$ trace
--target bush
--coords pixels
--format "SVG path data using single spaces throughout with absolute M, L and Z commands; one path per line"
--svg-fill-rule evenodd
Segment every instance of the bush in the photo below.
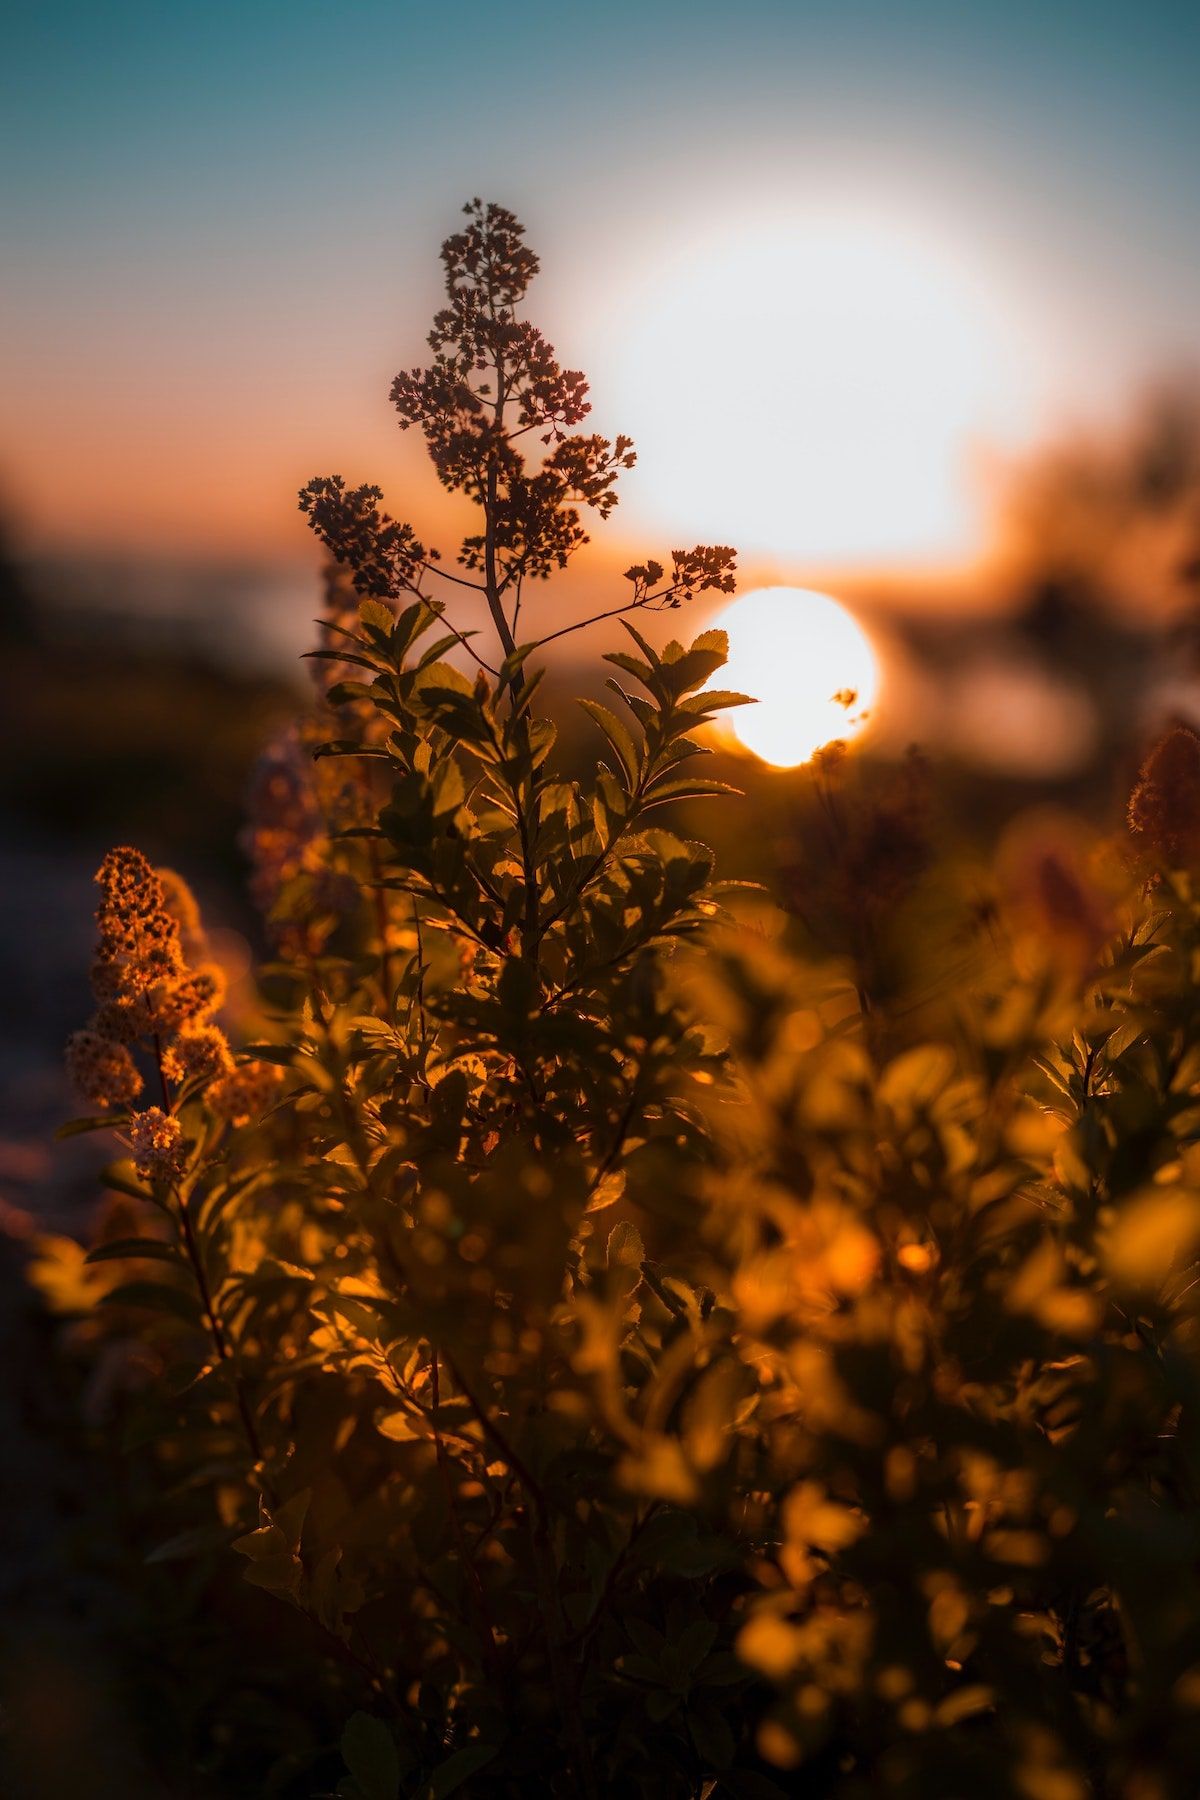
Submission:
M 96 1248 L 46 1240 L 35 1273 L 87 1348 L 125 1356 L 117 1410 L 145 1482 L 148 1566 L 189 1564 L 208 1634 L 185 1748 L 228 1792 L 397 1796 L 1027 1795 L 1032 1800 L 1192 1794 L 1200 1769 L 1197 1305 L 1200 907 L 1192 895 L 1200 742 L 1184 732 L 1146 768 L 1125 848 L 1027 840 L 1009 857 L 1004 910 L 971 921 L 953 866 L 933 862 L 909 779 L 865 813 L 836 755 L 810 776 L 829 834 L 826 862 L 792 877 L 829 925 L 827 952 L 738 889 L 714 884 L 710 852 L 679 832 L 680 805 L 726 790 L 693 774 L 705 722 L 741 697 L 708 687 L 724 660 L 720 632 L 654 650 L 635 617 L 732 584 L 733 552 L 701 547 L 631 569 L 610 705 L 584 700 L 604 760 L 587 783 L 554 774 L 554 724 L 536 710 L 540 646 L 518 640 L 521 586 L 561 568 L 584 539 L 579 508 L 610 512 L 631 445 L 570 433 L 586 414 L 586 387 L 517 311 L 537 264 L 511 214 L 475 203 L 443 251 L 448 300 L 431 333 L 434 364 L 394 383 L 402 423 L 422 429 L 441 480 L 481 510 L 450 575 L 370 488 L 314 480 L 301 502 L 334 560 L 314 708 L 263 764 L 247 841 L 276 959 L 264 969 L 262 1039 L 235 1059 L 214 1019 L 221 995 L 186 888 L 127 849 L 105 860 L 94 1023 L 72 1043 L 76 1080 L 131 1154 L 114 1166 Z M 882 945 L 919 883 L 960 926 L 965 955 L 949 998 L 930 1001 L 920 958 L 886 958 Z M 438 582 L 471 588 L 489 639 L 450 623 Z

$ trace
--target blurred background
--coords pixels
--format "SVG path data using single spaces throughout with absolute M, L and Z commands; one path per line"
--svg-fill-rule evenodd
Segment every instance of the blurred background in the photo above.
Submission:
M 1148 740 L 1170 719 L 1200 717 L 1200 291 L 1196 8 L 1166 0 L 974 0 L 743 0 L 615 0 L 604 8 L 239 0 L 45 2 L 11 14 L 0 77 L 4 150 L 0 454 L 0 1209 L 11 1240 L 79 1220 L 96 1164 L 91 1149 L 45 1143 L 72 1105 L 59 1068 L 62 1038 L 85 1017 L 94 867 L 112 841 L 131 841 L 187 874 L 237 967 L 256 947 L 237 839 L 251 763 L 296 702 L 320 597 L 319 562 L 296 508 L 296 489 L 318 472 L 381 483 L 391 510 L 452 551 L 460 523 L 386 402 L 396 368 L 419 363 L 440 288 L 437 246 L 475 192 L 515 208 L 544 262 L 530 309 L 566 361 L 591 377 L 596 429 L 633 435 L 640 459 L 598 541 L 529 609 L 531 634 L 620 602 L 626 565 L 700 540 L 739 546 L 742 589 L 789 589 L 787 634 L 728 612 L 739 681 L 765 692 L 782 666 L 815 697 L 854 687 L 844 720 L 882 781 L 918 740 L 952 828 L 983 839 L 1035 806 L 1110 817 Z M 78 1466 L 32 1447 L 6 1500 L 13 1551 L 0 1594 L 35 1612 L 82 1478 Z M 804 848 L 790 809 L 807 777 L 741 755 L 727 752 L 763 823 L 755 874 L 789 869 Z M 83 1649 L 59 1616 L 89 1604 L 77 1594 L 48 1608 L 46 1682 L 21 1641 L 34 1733 L 69 1757 L 68 1705 L 48 1700 Z M 39 1422 L 60 1403 L 16 1299 L 7 1312 L 30 1378 L 0 1402 L 8 1441 L 44 1441 Z M 566 640 L 556 673 L 582 682 L 613 626 Z M 765 744 L 773 763 L 799 762 L 826 729 L 807 719 Z M 114 1750 L 111 1791 L 149 1793 Z M 736 866 L 749 837 L 705 819 Z M 701 606 L 658 623 L 697 631 L 719 610 Z M 92 1708 L 109 1705 L 94 1668 L 79 1690 Z

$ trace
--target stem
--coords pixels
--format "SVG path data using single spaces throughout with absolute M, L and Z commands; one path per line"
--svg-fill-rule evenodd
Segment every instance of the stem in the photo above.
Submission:
M 215 1306 L 184 1198 L 173 1184 L 172 1193 L 177 1201 L 184 1242 L 218 1359 L 229 1375 L 244 1433 L 256 1465 L 262 1465 L 264 1458 L 263 1448 L 236 1358 L 232 1352 Z M 269 1485 L 264 1478 L 261 1482 L 265 1496 L 271 1500 Z
M 444 1493 L 453 1536 L 468 1578 L 469 1588 L 477 1611 L 485 1642 L 485 1659 L 494 1665 L 498 1656 L 498 1646 L 485 1588 L 466 1540 L 444 1441 L 436 1420 L 436 1413 L 440 1400 L 439 1358 L 436 1346 L 431 1351 L 430 1378 L 432 1407 L 430 1417 L 437 1465 Z
M 237 1363 L 229 1345 L 215 1305 L 185 1199 L 177 1183 L 170 1182 L 169 1190 L 178 1207 L 178 1224 L 217 1359 L 229 1375 L 243 1429 L 256 1466 L 263 1462 L 262 1446 Z M 161 1036 L 156 1032 L 152 1041 L 164 1110 L 170 1106 L 162 1055 Z
M 579 1790 L 590 1800 L 600 1800 L 589 1747 L 563 1659 L 566 1640 L 562 1625 L 561 1599 L 551 1545 L 550 1518 L 544 1492 L 503 1431 L 490 1416 L 465 1379 L 458 1365 L 446 1354 L 445 1361 L 483 1429 L 519 1479 L 529 1501 L 529 1529 L 546 1635 L 547 1655 L 555 1698 Z
M 638 611 L 659 611 L 679 589 L 673 586 L 606 610 L 558 629 L 536 640 L 531 648 L 539 649 L 552 642 L 603 621 Z

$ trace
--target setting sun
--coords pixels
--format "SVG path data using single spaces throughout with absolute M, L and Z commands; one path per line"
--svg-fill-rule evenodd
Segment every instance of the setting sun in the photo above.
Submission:
M 722 683 L 754 697 L 757 703 L 730 715 L 730 730 L 747 750 L 774 767 L 791 767 L 803 763 L 828 742 L 857 735 L 878 691 L 878 666 L 865 631 L 844 607 L 828 595 L 800 588 L 774 587 L 745 593 L 724 610 L 713 623 L 728 632 L 730 651 Z
M 682 535 L 719 525 L 744 550 L 821 562 L 866 562 L 881 556 L 919 558 L 963 547 L 975 538 L 969 458 L 977 444 L 1007 440 L 1028 423 L 1030 371 L 1013 355 L 1020 333 L 1015 302 L 998 292 L 980 247 L 956 246 L 947 227 L 894 220 L 869 210 L 831 211 L 800 205 L 790 218 L 745 223 L 718 233 L 682 228 L 674 247 L 653 252 L 638 273 L 636 299 L 600 359 L 616 411 L 638 445 L 644 483 L 634 505 Z

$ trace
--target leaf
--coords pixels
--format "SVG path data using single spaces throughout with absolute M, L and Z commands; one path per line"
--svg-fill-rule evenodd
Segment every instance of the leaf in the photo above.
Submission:
M 788 1800 L 787 1792 L 767 1777 L 755 1771 L 737 1770 L 724 1775 L 722 1787 L 738 1800 Z
M 390 608 L 377 599 L 367 598 L 360 601 L 359 616 L 363 623 L 390 638 L 396 620 Z
M 736 1752 L 736 1743 L 732 1730 L 722 1714 L 715 1712 L 692 1712 L 688 1716 L 688 1729 L 694 1746 L 701 1759 L 718 1772 L 729 1767 Z
M 623 1458 L 618 1467 L 618 1477 L 630 1491 L 682 1505 L 695 1503 L 698 1491 L 696 1480 L 679 1443 L 675 1438 L 659 1433 L 648 1434 L 637 1453 Z
M 638 763 L 638 752 L 632 736 L 625 724 L 609 709 L 598 702 L 584 698 L 579 700 L 578 704 L 601 730 L 617 758 L 626 777 L 627 784 L 631 789 L 637 779 Z
M 340 664 L 344 663 L 362 667 L 378 674 L 379 664 L 377 660 L 341 648 L 313 650 L 303 653 L 303 659 L 312 660 L 324 660 Z M 352 639 L 355 643 L 360 640 Z
M 494 1746 L 470 1745 L 456 1752 L 440 1765 L 422 1791 L 421 1800 L 442 1800 L 455 1791 L 473 1774 L 494 1760 L 499 1751 Z
M 1100 1244 L 1102 1255 L 1113 1280 L 1120 1287 L 1152 1293 L 1200 1245 L 1200 1200 L 1193 1191 L 1179 1187 L 1152 1188 L 1124 1202 L 1102 1234 Z
M 196 1327 L 203 1325 L 203 1319 L 199 1304 L 195 1297 L 182 1289 L 162 1283 L 147 1281 L 131 1281 L 112 1289 L 103 1296 L 103 1304 L 131 1306 L 168 1314 Z
M 365 1800 L 397 1800 L 400 1782 L 400 1764 L 396 1746 L 390 1731 L 381 1720 L 359 1710 L 351 1716 L 343 1730 L 340 1742 L 341 1753 L 346 1766 L 361 1790 Z
M 373 701 L 374 691 L 371 685 L 358 681 L 347 679 L 332 684 L 327 691 L 326 698 L 330 706 L 339 707 L 358 701 Z
M 972 1684 L 957 1689 L 942 1700 L 937 1707 L 934 1716 L 935 1725 L 946 1728 L 983 1711 L 992 1709 L 996 1700 L 995 1692 L 991 1687 L 983 1684 Z
M 127 1158 L 113 1162 L 104 1170 L 102 1178 L 104 1186 L 108 1189 L 145 1203 L 158 1204 L 155 1194 L 137 1179 L 133 1162 Z
M 133 1259 L 160 1260 L 179 1264 L 181 1260 L 176 1246 L 162 1240 L 149 1238 L 134 1238 L 109 1241 L 91 1250 L 84 1260 L 90 1265 L 114 1260 Z
M 639 1232 L 629 1221 L 622 1221 L 615 1225 L 608 1238 L 606 1257 L 608 1267 L 640 1268 L 645 1256 L 645 1247 Z
M 417 1416 L 402 1409 L 377 1414 L 375 1420 L 376 1428 L 383 1437 L 395 1442 L 417 1442 L 427 1440 L 432 1436 L 432 1426 Z
M 656 670 L 662 666 L 661 659 L 633 624 L 627 620 L 620 621 L 628 633 L 634 640 L 643 653 L 651 670 Z
M 698 688 L 721 668 L 727 659 L 727 650 L 707 647 L 698 639 L 695 645 L 668 665 L 664 663 L 663 676 L 665 684 L 673 699 L 677 701 L 686 694 Z M 702 636 L 724 638 L 725 633 L 706 633 Z
M 879 1098 L 885 1105 L 895 1108 L 919 1110 L 930 1105 L 954 1076 L 954 1053 L 947 1044 L 925 1043 L 903 1052 L 884 1068 L 878 1083 Z
M 733 795 L 738 795 L 742 791 L 726 782 L 685 777 L 652 786 L 643 803 L 644 811 L 668 802 Z
M 452 758 L 446 758 L 437 764 L 433 774 L 431 785 L 434 815 L 440 817 L 455 812 L 463 803 L 466 793 L 464 777 L 458 762 Z
M 189 1560 L 212 1550 L 227 1548 L 231 1542 L 231 1529 L 221 1524 L 208 1523 L 178 1532 L 149 1551 L 143 1560 L 148 1566 L 179 1560 Z
M 434 700 L 474 699 L 473 685 L 466 675 L 450 663 L 434 661 L 422 667 L 417 686 L 424 700 Z
M 128 1122 L 129 1114 L 125 1112 L 110 1112 L 103 1114 L 78 1118 L 60 1125 L 55 1132 L 56 1139 L 63 1140 L 95 1131 L 120 1127 Z
M 300 1047 L 296 1045 L 279 1045 L 264 1043 L 246 1045 L 245 1053 L 248 1057 L 258 1061 L 264 1061 L 280 1067 L 291 1067 L 299 1060 L 301 1053 Z
M 628 654 L 620 652 L 610 652 L 605 654 L 604 659 L 633 677 L 646 686 L 650 685 L 651 670 L 649 666 Z
M 756 698 L 731 690 L 706 689 L 697 694 L 683 698 L 679 704 L 679 710 L 694 715 L 714 712 L 743 705 L 758 704 Z

